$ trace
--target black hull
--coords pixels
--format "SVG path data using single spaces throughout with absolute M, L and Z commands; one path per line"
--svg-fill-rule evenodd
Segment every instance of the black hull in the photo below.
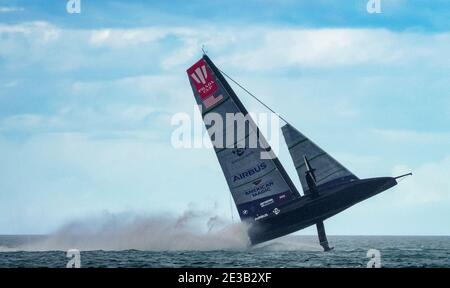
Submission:
M 295 202 L 287 206 L 281 207 L 278 215 L 272 215 L 257 221 L 252 221 L 248 232 L 252 246 L 253 245 L 280 237 L 308 227 L 335 215 L 356 204 L 388 189 L 398 184 L 395 179 L 391 177 L 380 177 L 353 181 L 347 184 L 332 188 L 320 192 L 318 197 L 314 199 L 309 196 L 305 196 L 300 198 Z

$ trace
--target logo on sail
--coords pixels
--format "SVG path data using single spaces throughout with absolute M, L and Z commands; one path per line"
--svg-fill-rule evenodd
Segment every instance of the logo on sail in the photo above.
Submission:
M 187 70 L 188 76 L 194 81 L 192 81 L 202 101 L 206 108 L 208 108 L 214 105 L 223 99 L 223 94 L 215 95 L 213 94 L 218 91 L 218 86 L 214 78 L 212 73 L 206 63 L 204 59 L 200 59 L 200 60 Z
M 255 180 L 257 181 L 252 182 L 252 187 L 244 192 L 245 195 L 251 195 L 252 199 L 253 198 L 259 197 L 262 194 L 264 194 L 271 191 L 274 184 L 273 180 L 264 181 L 261 179 Z
M 232 151 L 233 154 L 235 154 L 240 157 L 241 156 L 246 152 L 244 151 L 248 148 L 245 147 L 243 148 L 237 148 Z
M 250 149 L 247 147 L 243 147 L 245 148 L 234 148 L 231 152 L 232 155 L 231 158 L 230 166 L 236 167 L 231 169 L 239 169 L 242 165 L 241 161 L 242 162 L 246 162 L 250 158 L 254 158 L 258 157 L 257 159 L 259 160 L 259 155 L 255 155 L 257 151 L 256 149 Z M 235 166 L 240 165 L 237 167 Z
M 266 217 L 268 217 L 268 214 L 266 213 L 262 215 L 260 215 L 254 218 L 255 221 L 257 221 Z
M 260 207 L 262 208 L 272 204 L 274 203 L 274 199 L 272 198 L 269 199 L 264 201 L 260 203 Z
M 192 73 L 191 76 L 198 84 L 203 83 L 201 84 L 206 84 L 206 79 L 208 78 L 208 74 L 206 72 L 206 66 L 204 65 L 202 65 L 201 68 L 199 67 L 195 69 L 195 73 Z
M 234 182 L 245 179 L 254 175 L 258 173 L 267 168 L 267 164 L 263 162 L 262 162 L 257 165 L 258 166 L 252 167 L 252 168 L 240 173 L 235 175 L 232 177 L 233 181 Z

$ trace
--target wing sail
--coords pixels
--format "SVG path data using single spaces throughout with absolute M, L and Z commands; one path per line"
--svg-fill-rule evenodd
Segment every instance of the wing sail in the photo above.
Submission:
M 258 220 L 270 216 L 277 216 L 281 206 L 301 196 L 279 161 L 271 150 L 266 140 L 230 86 L 208 56 L 204 55 L 200 60 L 187 70 L 188 77 L 197 103 L 201 110 L 203 118 L 221 167 L 238 210 L 241 219 L 251 218 Z M 240 117 L 245 120 L 240 122 L 227 121 L 227 116 Z M 262 152 L 270 153 L 270 157 L 261 157 Z M 222 126 L 216 126 L 221 119 L 223 120 Z
M 283 134 L 302 186 L 305 195 L 311 194 L 307 180 L 308 164 L 314 169 L 315 179 L 315 183 L 318 189 L 327 186 L 331 186 L 353 181 L 359 179 L 354 174 L 305 136 L 292 126 L 288 124 L 282 127 Z

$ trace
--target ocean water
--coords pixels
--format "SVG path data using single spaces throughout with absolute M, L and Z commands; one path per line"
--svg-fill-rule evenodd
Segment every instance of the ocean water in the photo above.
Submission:
M 329 242 L 336 248 L 330 252 L 322 252 L 315 236 L 288 236 L 254 247 L 239 246 L 225 245 L 223 249 L 218 245 L 190 245 L 183 249 L 167 249 L 162 246 L 150 246 L 137 249 L 127 249 L 127 242 L 121 242 L 119 247 L 105 245 L 106 249 L 84 246 L 80 253 L 81 267 L 270 267 L 366 267 L 368 261 L 367 252 L 370 248 L 380 250 L 381 267 L 450 267 L 450 236 L 329 236 Z M 0 267 L 65 267 L 68 260 L 64 246 L 74 248 L 84 242 L 71 241 L 67 242 L 67 238 L 50 239 L 54 236 L 0 236 Z M 183 242 L 192 242 L 192 239 L 178 239 Z M 130 247 L 136 247 L 136 243 L 128 242 Z M 213 238 L 206 238 L 207 241 L 218 240 Z M 117 241 L 110 238 L 110 242 Z M 101 239 L 109 243 L 107 239 Z

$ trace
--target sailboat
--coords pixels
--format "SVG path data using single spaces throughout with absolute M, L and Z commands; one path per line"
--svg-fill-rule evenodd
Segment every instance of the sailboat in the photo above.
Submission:
M 281 128 L 286 143 L 302 186 L 303 193 L 301 195 L 255 123 L 221 72 L 204 52 L 201 59 L 189 68 L 187 72 L 191 87 L 200 110 L 219 162 L 227 182 L 241 220 L 248 223 L 248 234 L 250 243 L 254 245 L 286 235 L 313 225 L 317 227 L 319 243 L 326 252 L 330 250 L 323 221 L 360 202 L 380 193 L 396 185 L 397 179 L 411 174 L 410 173 L 396 177 L 383 177 L 360 179 L 353 173 L 303 134 L 288 123 Z M 245 119 L 245 124 L 238 125 L 226 123 L 218 128 L 211 119 L 211 115 L 220 116 L 224 119 L 229 115 L 242 115 Z M 257 138 L 256 144 L 248 139 Z M 224 144 L 225 139 L 235 139 Z M 262 157 L 263 153 L 269 154 L 270 157 Z

